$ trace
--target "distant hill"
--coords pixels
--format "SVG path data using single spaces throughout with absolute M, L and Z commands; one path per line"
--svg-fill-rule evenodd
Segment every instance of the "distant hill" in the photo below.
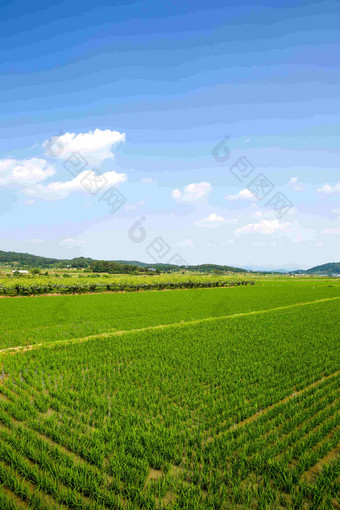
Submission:
M 211 264 L 202 264 L 200 265 L 193 265 L 185 266 L 186 270 L 198 272 L 211 273 L 220 271 L 225 273 L 226 272 L 249 272 L 245 269 L 231 266 Z M 137 261 L 133 261 L 115 260 L 114 262 L 122 264 L 126 264 L 135 266 L 148 267 L 152 267 L 160 269 L 161 271 L 172 270 L 175 268 L 181 268 L 182 266 L 173 265 L 169 264 L 157 263 L 145 263 Z
M 0 251 L 0 263 L 18 263 L 23 266 L 27 266 L 34 267 L 38 266 L 41 267 L 47 267 L 55 264 L 61 261 L 53 258 L 47 258 L 33 255 L 25 253 L 21 253 Z
M 183 266 L 159 263 L 146 263 L 138 261 L 115 260 L 107 261 L 103 261 L 95 260 L 91 258 L 81 257 L 70 259 L 62 259 L 43 257 L 26 253 L 8 252 L 0 250 L 0 264 L 8 264 L 14 268 L 24 267 L 27 268 L 32 268 L 36 267 L 41 268 L 64 268 L 67 266 L 74 268 L 84 268 L 99 272 L 100 263 L 106 263 L 115 264 L 118 272 L 130 273 L 141 268 L 141 272 L 148 268 L 154 268 L 162 272 L 184 270 Z M 225 265 L 209 264 L 195 265 L 185 266 L 186 271 L 218 274 L 255 272 L 282 272 L 277 270 L 263 270 L 254 267 L 252 272 L 249 267 L 242 268 Z M 307 270 L 290 271 L 296 274 L 340 274 L 340 262 L 335 262 L 313 267 Z
M 181 270 L 185 267 L 170 264 L 156 263 L 147 263 L 136 261 L 115 260 L 109 261 L 101 261 L 90 258 L 80 257 L 72 259 L 62 259 L 42 257 L 26 253 L 21 253 L 0 251 L 0 264 L 8 264 L 14 268 L 22 267 L 29 268 L 37 267 L 40 268 L 64 268 L 67 266 L 74 268 L 87 268 L 96 272 L 100 272 L 111 265 L 110 269 L 119 272 L 130 273 L 134 271 L 138 272 L 138 268 L 145 269 L 150 268 L 154 268 L 162 272 Z M 248 272 L 247 270 L 241 268 L 223 265 L 209 264 L 204 264 L 200 265 L 185 266 L 186 271 L 220 274 L 231 272 L 235 273 Z
M 187 266 L 186 269 L 188 270 L 201 272 L 205 273 L 232 272 L 240 273 L 249 272 L 245 269 L 236 267 L 222 265 L 208 264 L 204 264 L 200 265 L 192 266 Z
M 314 267 L 304 272 L 307 274 L 340 274 L 340 262 L 332 262 L 334 263 L 329 263 L 317 266 Z

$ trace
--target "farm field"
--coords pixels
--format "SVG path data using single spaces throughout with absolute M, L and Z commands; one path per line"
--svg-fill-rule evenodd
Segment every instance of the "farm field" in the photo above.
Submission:
M 62 296 L 37 297 L 33 298 L 0 299 L 0 349 L 34 344 L 44 342 L 60 341 L 115 331 L 143 328 L 185 321 L 184 322 L 213 317 L 219 317 L 301 303 L 340 296 L 340 281 L 327 280 L 322 282 L 288 281 L 283 280 L 279 282 L 273 281 L 260 282 L 253 286 L 229 288 L 174 290 L 167 292 L 155 292 Z
M 0 508 L 76 509 L 201 508 L 276 508 L 327 509 L 340 507 L 340 466 L 339 453 L 340 431 L 340 284 L 328 279 L 316 281 L 265 281 L 250 287 L 182 290 L 135 293 L 0 299 L 1 349 L 42 342 L 42 346 L 0 353 Z M 82 338 L 102 334 L 92 339 Z

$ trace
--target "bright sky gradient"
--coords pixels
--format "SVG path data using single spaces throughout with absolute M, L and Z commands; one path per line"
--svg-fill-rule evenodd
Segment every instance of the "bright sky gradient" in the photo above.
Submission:
M 340 232 L 340 137 L 340 43 L 339 39 L 340 5 L 338 1 L 245 0 L 240 2 L 162 1 L 38 1 L 28 2 L 4 0 L 0 4 L 0 103 L 0 249 L 67 258 L 81 255 L 101 259 L 119 259 L 166 262 L 180 256 L 188 264 L 211 262 L 242 267 L 303 268 L 339 260 Z M 261 173 L 274 189 L 260 201 L 247 187 Z M 265 204 L 281 191 L 294 206 L 283 216 Z M 254 168 L 250 176 L 239 181 L 230 169 L 241 158 Z M 106 200 L 114 186 L 126 200 L 113 214 Z M 97 174 L 104 186 L 94 195 L 85 183 Z M 79 154 L 83 164 L 75 168 L 70 163 L 73 153 Z

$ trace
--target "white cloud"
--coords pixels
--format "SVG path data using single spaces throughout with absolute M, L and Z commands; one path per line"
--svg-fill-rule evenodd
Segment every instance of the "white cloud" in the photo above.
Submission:
M 298 182 L 298 177 L 292 177 L 289 182 L 288 184 L 293 190 L 297 192 L 302 191 L 304 191 L 306 188 L 302 184 Z
M 321 234 L 330 235 L 336 235 L 340 234 L 340 228 L 328 228 L 321 231 Z
M 327 183 L 325 184 L 316 191 L 327 194 L 338 193 L 340 193 L 340 182 L 332 186 Z
M 85 170 L 71 180 L 63 182 L 59 181 L 50 183 L 46 186 L 39 184 L 24 191 L 26 195 L 41 198 L 47 200 L 56 200 L 64 198 L 75 192 L 89 193 L 89 191 L 92 187 L 93 183 L 98 182 L 98 191 L 103 192 L 112 186 L 116 186 L 126 181 L 127 177 L 125 173 L 119 174 L 114 171 L 104 173 L 99 175 L 91 170 Z
M 126 138 L 125 133 L 121 133 L 117 131 L 94 129 L 96 130 L 83 133 L 66 133 L 60 136 L 53 137 L 43 143 L 47 155 L 63 159 L 67 158 L 71 153 L 78 152 L 88 162 L 95 160 L 100 163 L 105 160 L 114 158 L 113 147 L 120 143 L 125 142 Z
M 260 222 L 246 225 L 236 230 L 235 234 L 239 236 L 243 234 L 278 235 L 282 235 L 293 243 L 299 243 L 311 241 L 316 241 L 317 231 L 311 228 L 303 228 L 298 221 L 280 223 L 278 219 L 272 220 L 261 219 Z M 256 246 L 260 246 L 260 244 L 256 244 Z
M 13 184 L 21 187 L 40 182 L 55 174 L 55 168 L 44 159 L 34 158 L 24 160 L 8 159 L 0 160 L 0 185 L 4 186 Z
M 268 218 L 273 219 L 274 213 L 274 211 L 270 209 L 263 209 L 265 210 L 260 210 L 256 212 L 250 214 L 250 217 L 258 219 L 264 219 Z
M 236 235 L 248 234 L 252 234 L 256 233 L 258 234 L 269 235 L 277 233 L 277 232 L 286 231 L 290 225 L 290 222 L 281 223 L 277 219 L 273 220 L 260 220 L 260 222 L 246 225 L 235 230 Z
M 227 200 L 233 201 L 244 200 L 255 200 L 256 198 L 252 192 L 248 189 L 244 189 L 239 192 L 239 193 L 232 195 L 226 195 L 224 198 Z
M 178 189 L 172 190 L 172 198 L 178 201 L 190 203 L 191 202 L 202 201 L 207 199 L 210 192 L 212 188 L 210 182 L 203 182 L 199 183 L 194 183 L 190 184 L 184 188 L 183 193 Z
M 191 239 L 187 239 L 183 241 L 177 243 L 176 245 L 180 247 L 186 247 L 193 248 L 194 246 L 194 244 L 192 240 Z
M 199 227 L 202 227 L 215 228 L 222 225 L 227 224 L 234 224 L 238 223 L 238 220 L 234 218 L 226 219 L 221 216 L 219 216 L 214 213 L 213 213 L 208 216 L 208 217 L 198 221 L 196 221 L 195 225 Z
M 45 159 L 38 158 L 22 159 L 7 158 L 0 161 L 0 186 L 14 186 L 31 199 L 25 203 L 32 205 L 32 198 L 40 198 L 46 200 L 57 200 L 68 196 L 74 192 L 89 192 L 89 180 L 94 184 L 97 175 L 97 191 L 104 191 L 110 187 L 118 185 L 127 180 L 126 174 L 113 171 L 108 171 L 102 174 L 88 167 L 71 180 L 50 182 L 46 185 L 42 182 L 56 175 L 56 168 Z M 110 130 L 102 131 L 97 129 L 86 133 L 67 133 L 54 139 L 53 143 L 57 146 L 63 148 L 62 152 L 57 156 L 61 158 L 65 157 L 72 152 L 78 152 L 89 162 L 88 155 L 95 155 L 100 162 L 113 156 L 112 147 L 118 143 L 125 141 L 125 134 Z M 44 143 L 47 153 L 49 149 L 48 140 Z

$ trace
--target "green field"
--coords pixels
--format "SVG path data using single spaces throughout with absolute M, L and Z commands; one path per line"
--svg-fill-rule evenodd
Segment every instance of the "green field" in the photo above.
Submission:
M 187 290 L 178 290 L 163 292 L 154 292 L 65 296 L 57 296 L 9 299 L 0 299 L 0 349 L 31 344 L 76 338 L 114 331 L 134 329 L 212 317 L 218 317 L 284 306 L 340 296 L 340 282 L 330 283 L 326 281 L 315 283 L 283 281 L 279 283 L 267 282 L 246 287 Z
M 181 290 L 154 292 L 0 299 L 1 354 L 0 390 L 0 508 L 76 509 L 134 508 L 218 509 L 265 508 L 327 509 L 340 507 L 340 469 L 339 452 L 340 430 L 340 284 L 334 280 L 268 280 L 251 287 Z M 14 351 L 5 349 L 25 345 L 24 349 Z

